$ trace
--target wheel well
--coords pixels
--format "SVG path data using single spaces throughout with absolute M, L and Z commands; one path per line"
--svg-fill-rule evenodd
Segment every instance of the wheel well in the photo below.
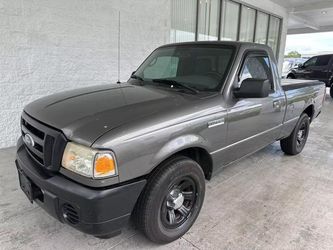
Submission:
M 202 168 L 205 175 L 205 178 L 209 180 L 211 178 L 212 172 L 212 160 L 211 156 L 205 149 L 197 147 L 193 147 L 195 148 L 191 148 L 185 149 L 177 153 L 177 155 L 183 155 L 188 157 L 197 162 L 201 167 Z
M 287 76 L 287 78 L 290 77 L 295 78 L 294 74 L 293 73 L 289 73 Z
M 177 152 L 170 156 L 162 162 L 162 163 L 158 165 L 161 166 L 164 162 L 168 161 L 177 156 L 185 156 L 195 161 L 199 164 L 203 171 L 206 179 L 209 180 L 211 179 L 213 163 L 212 165 L 212 159 L 210 155 L 205 149 L 198 147 L 191 147 Z M 153 172 L 157 171 L 158 167 L 153 170 Z
M 302 112 L 305 113 L 310 117 L 310 121 L 312 121 L 314 113 L 314 105 L 311 105 L 309 106 Z

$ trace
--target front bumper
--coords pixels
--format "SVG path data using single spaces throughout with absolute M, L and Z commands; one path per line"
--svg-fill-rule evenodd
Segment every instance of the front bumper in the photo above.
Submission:
M 68 224 L 85 233 L 97 236 L 102 236 L 112 234 L 119 231 L 123 225 L 127 223 L 137 200 L 146 183 L 145 179 L 124 185 L 107 188 L 90 188 L 77 183 L 67 178 L 60 174 L 50 175 L 41 169 L 31 158 L 27 152 L 21 139 L 18 143 L 16 159 L 15 163 L 19 171 L 25 175 L 31 181 L 34 188 L 40 191 L 38 196 L 35 197 L 33 201 L 37 203 L 51 215 L 60 221 Z M 72 219 L 68 216 L 74 216 Z

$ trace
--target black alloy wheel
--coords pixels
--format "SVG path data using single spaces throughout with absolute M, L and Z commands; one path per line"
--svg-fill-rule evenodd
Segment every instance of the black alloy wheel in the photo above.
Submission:
M 191 177 L 183 177 L 175 183 L 172 183 L 170 188 L 167 193 L 161 207 L 161 220 L 163 224 L 166 228 L 173 229 L 178 227 L 185 222 L 192 213 L 196 203 L 198 194 L 196 185 L 194 181 Z
M 199 164 L 190 158 L 183 156 L 176 156 L 163 163 L 149 176 L 146 187 L 140 196 L 132 217 L 138 226 L 149 239 L 157 243 L 168 243 L 179 238 L 189 230 L 197 218 L 201 209 L 203 203 L 205 192 L 205 179 L 203 171 Z

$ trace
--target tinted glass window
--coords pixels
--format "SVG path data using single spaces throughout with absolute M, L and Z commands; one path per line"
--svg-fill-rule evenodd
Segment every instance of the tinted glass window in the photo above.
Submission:
M 272 89 L 274 89 L 272 78 L 272 73 L 270 63 L 268 56 L 262 55 L 251 56 L 253 55 L 246 57 L 239 79 L 240 79 L 238 88 L 244 80 L 246 79 L 253 78 L 251 79 L 269 80 L 272 84 Z
M 270 19 L 269 26 L 268 39 L 267 43 L 272 49 L 276 56 L 277 58 L 278 52 L 279 37 L 280 31 L 279 33 L 281 20 L 279 18 L 271 16 Z
M 304 67 L 314 66 L 316 64 L 318 57 L 312 57 L 314 58 L 310 58 L 309 60 L 304 63 Z
M 315 66 L 326 66 L 328 65 L 331 58 L 331 56 L 327 55 L 323 56 L 319 56 L 315 64 Z
M 176 42 L 193 41 L 195 40 L 196 24 L 196 18 L 197 0 L 171 0 L 171 23 L 170 42 Z
M 151 79 L 156 78 L 160 78 L 175 77 L 177 73 L 179 59 L 178 57 L 168 56 L 160 56 L 162 57 L 158 57 L 154 60 L 144 69 L 143 74 L 144 78 L 149 78 Z
M 218 40 L 218 36 L 219 16 L 220 4 L 220 0 L 207 0 L 205 1 L 199 1 L 198 25 L 198 40 Z
M 240 4 L 230 1 L 223 1 L 223 5 L 222 9 L 224 13 L 221 16 L 222 20 L 221 21 L 221 40 L 235 41 L 237 40 L 238 28 L 239 16 L 240 8 Z
M 269 15 L 261 12 L 258 12 L 257 15 L 256 27 L 255 40 L 256 43 L 265 44 L 266 44 L 267 38 L 266 40 L 268 27 Z
M 244 6 L 242 6 L 241 15 L 241 21 L 239 39 L 240 41 L 251 42 L 253 42 L 255 26 L 256 11 L 254 9 Z
M 177 46 L 161 48 L 154 51 L 139 68 L 134 75 L 141 77 L 145 83 L 153 85 L 158 85 L 158 82 L 152 81 L 155 79 L 166 79 L 176 81 L 200 91 L 216 91 L 221 87 L 230 67 L 234 52 L 234 48 L 229 46 L 220 46 L 216 47 L 208 46 L 189 45 L 185 46 Z

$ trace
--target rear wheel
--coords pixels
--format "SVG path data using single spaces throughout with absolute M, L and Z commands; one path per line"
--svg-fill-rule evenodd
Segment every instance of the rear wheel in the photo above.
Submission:
M 290 136 L 280 141 L 281 148 L 283 152 L 289 155 L 296 155 L 300 153 L 303 149 L 306 143 L 308 137 L 310 124 L 310 119 L 308 115 L 304 113 L 303 113 L 297 123 L 293 131 Z
M 167 243 L 175 240 L 179 238 L 189 230 L 195 221 L 201 209 L 203 203 L 205 191 L 205 183 L 204 174 L 200 166 L 194 161 L 186 157 L 181 156 L 173 159 L 160 166 L 159 170 L 154 173 L 149 179 L 146 187 L 140 197 L 134 214 L 136 222 L 138 226 L 150 240 L 159 243 Z

